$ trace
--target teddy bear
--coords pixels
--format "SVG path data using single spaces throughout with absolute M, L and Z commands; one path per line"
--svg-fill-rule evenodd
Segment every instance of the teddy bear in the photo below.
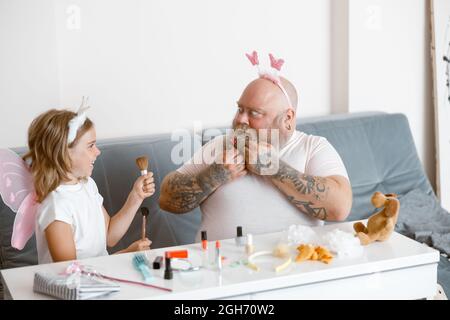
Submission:
M 368 220 L 367 227 L 361 222 L 357 222 L 353 226 L 362 245 L 367 245 L 375 241 L 384 241 L 388 239 L 394 230 L 398 217 L 400 207 L 400 203 L 396 194 L 384 194 L 380 192 L 375 192 L 372 197 L 371 201 L 374 207 L 379 208 L 385 207 L 382 210 L 372 215 Z

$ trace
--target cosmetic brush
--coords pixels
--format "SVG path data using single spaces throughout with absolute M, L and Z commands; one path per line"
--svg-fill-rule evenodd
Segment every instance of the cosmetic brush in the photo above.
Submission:
M 149 163 L 148 158 L 147 156 L 141 156 L 136 159 L 136 163 L 141 172 L 141 176 L 144 175 L 148 174 L 147 173 Z
M 141 172 L 141 176 L 147 174 L 148 165 L 149 165 L 148 157 L 146 156 L 141 156 L 137 158 L 136 159 L 136 163 Z M 144 240 L 146 236 L 146 232 L 147 218 L 149 211 L 147 208 L 143 207 L 142 206 L 141 211 L 143 217 L 142 226 L 142 240 Z
M 147 218 L 149 214 L 149 212 L 148 208 L 144 207 L 141 207 L 142 221 L 142 230 L 141 239 L 144 240 L 145 240 L 146 236 L 146 232 Z

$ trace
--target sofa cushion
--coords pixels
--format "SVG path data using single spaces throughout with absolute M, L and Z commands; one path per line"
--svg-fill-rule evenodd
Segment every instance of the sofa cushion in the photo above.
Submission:
M 354 220 L 365 219 L 373 213 L 374 209 L 370 201 L 372 194 L 376 191 L 387 193 L 405 194 L 411 190 L 419 189 L 430 196 L 434 193 L 418 157 L 413 139 L 406 116 L 402 114 L 389 114 L 378 112 L 344 114 L 304 119 L 300 119 L 297 128 L 307 133 L 326 137 L 339 153 L 347 169 L 353 192 L 353 203 L 351 213 L 347 220 Z

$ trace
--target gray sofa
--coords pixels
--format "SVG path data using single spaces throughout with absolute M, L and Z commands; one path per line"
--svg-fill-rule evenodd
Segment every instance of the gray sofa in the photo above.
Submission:
M 407 119 L 403 114 L 369 113 L 346 114 L 300 119 L 297 126 L 299 130 L 309 133 L 326 137 L 335 147 L 343 159 L 348 171 L 352 186 L 354 199 L 349 221 L 366 218 L 374 211 L 369 199 L 374 191 L 379 191 L 387 193 L 393 192 L 402 195 L 419 188 L 424 194 L 435 195 L 419 161 Z M 171 162 L 171 151 L 178 141 L 171 141 L 171 134 L 163 134 L 130 138 L 99 141 L 98 145 L 102 153 L 97 160 L 93 176 L 104 199 L 104 203 L 108 212 L 115 213 L 124 202 L 131 187 L 138 174 L 134 159 L 138 156 L 145 154 L 150 155 L 150 168 L 154 172 L 157 189 L 165 175 L 179 167 Z M 200 209 L 181 215 L 171 214 L 160 209 L 158 204 L 159 190 L 142 204 L 150 209 L 148 232 L 153 248 L 164 247 L 192 243 L 200 222 Z M 18 251 L 10 247 L 11 230 L 15 215 L 0 201 L 0 269 L 23 266 L 37 263 L 36 251 L 34 239 L 28 243 L 24 250 Z M 124 238 L 111 251 L 113 252 L 123 248 L 140 237 L 140 216 L 137 215 Z M 448 269 L 445 273 L 440 272 L 440 282 L 450 282 L 448 261 L 441 261 L 440 270 Z M 206 134 L 201 137 L 197 136 L 204 144 L 209 138 Z

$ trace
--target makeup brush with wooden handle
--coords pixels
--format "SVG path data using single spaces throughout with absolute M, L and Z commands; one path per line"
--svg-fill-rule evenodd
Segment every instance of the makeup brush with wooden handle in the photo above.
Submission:
M 141 213 L 143 217 L 142 226 L 142 234 L 141 236 L 142 240 L 145 240 L 146 236 L 146 230 L 147 218 L 149 214 L 149 212 L 148 208 L 145 207 L 141 207 Z
M 136 159 L 136 163 L 141 172 L 141 176 L 147 174 L 148 165 L 149 165 L 148 157 L 146 156 L 141 156 Z
M 136 159 L 136 163 L 141 172 L 141 176 L 147 174 L 148 164 L 148 157 L 146 156 L 141 156 Z M 142 206 L 141 211 L 143 217 L 142 226 L 142 240 L 145 240 L 146 236 L 146 231 L 147 217 L 149 213 L 149 212 L 148 208 Z

